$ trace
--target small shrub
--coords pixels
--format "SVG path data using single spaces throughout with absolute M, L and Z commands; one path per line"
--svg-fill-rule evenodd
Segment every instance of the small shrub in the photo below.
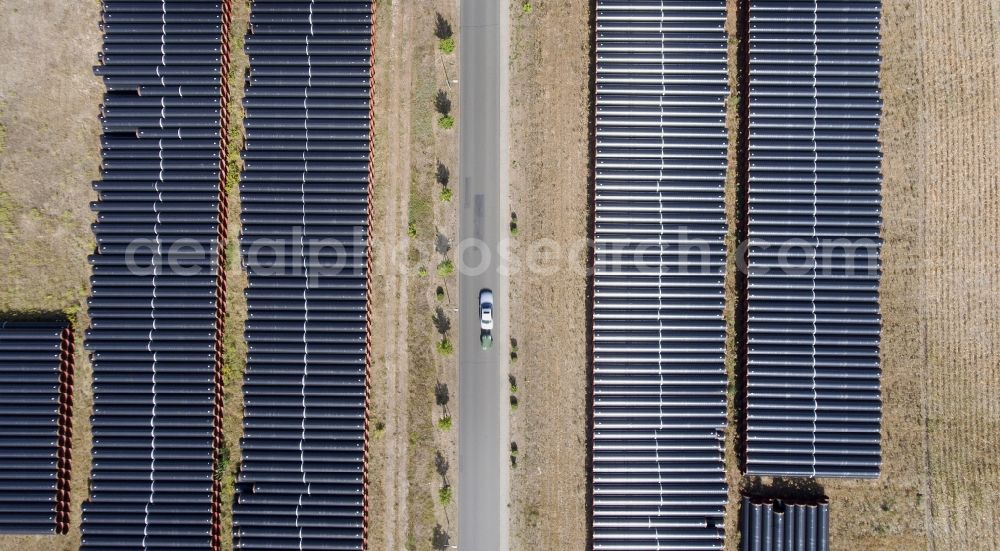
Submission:
M 516 213 L 512 212 L 509 225 L 511 235 L 515 236 L 519 233 L 518 224 L 518 219 Z
M 452 129 L 454 126 L 454 122 L 455 122 L 453 117 L 449 115 L 442 115 L 438 120 L 438 126 L 443 129 Z
M 217 463 L 215 477 L 215 481 L 221 481 L 225 474 L 229 470 L 230 462 L 230 452 L 228 447 L 224 446 L 220 450 L 219 458 Z
M 729 99 L 730 105 L 733 109 L 737 109 L 740 104 L 740 94 L 735 92 L 731 94 Z
M 444 202 L 450 202 L 453 197 L 453 193 L 450 187 L 444 187 L 440 193 L 440 199 Z
M 422 278 L 428 276 L 428 271 L 426 267 L 422 266 L 418 268 L 418 276 Z
M 445 54 L 452 54 L 455 50 L 455 46 L 456 46 L 454 37 L 446 37 L 448 38 L 439 39 L 438 43 L 438 47 L 441 52 Z
M 512 395 L 511 397 L 510 395 L 510 406 L 512 411 L 517 410 L 519 405 L 519 401 L 518 401 L 517 397 Z
M 446 356 L 451 355 L 454 351 L 452 343 L 446 338 L 442 338 L 442 340 L 437 343 L 436 348 L 439 353 Z
M 413 223 L 412 221 L 408 223 L 407 231 L 407 235 L 412 238 L 416 237 L 417 235 L 417 231 L 414 221 Z
M 451 503 L 453 499 L 453 493 L 451 488 L 449 485 L 445 485 L 439 490 L 438 494 L 439 500 L 442 505 L 447 505 Z
M 437 424 L 438 428 L 442 430 L 450 430 L 452 427 L 452 420 L 451 416 L 445 416 L 440 418 Z
M 439 276 L 443 277 L 447 277 L 453 274 L 455 270 L 453 264 L 450 260 L 446 259 L 440 263 L 437 267 L 437 272 Z
M 377 420 L 373 425 L 372 432 L 374 437 L 378 437 L 385 433 L 385 424 L 382 420 Z
M 435 293 L 437 301 L 443 301 L 445 297 L 445 292 L 443 288 L 444 287 L 438 286 Z
M 533 11 L 533 7 L 531 3 L 527 1 L 525 1 L 522 5 L 522 13 L 528 15 L 526 14 L 531 14 Z

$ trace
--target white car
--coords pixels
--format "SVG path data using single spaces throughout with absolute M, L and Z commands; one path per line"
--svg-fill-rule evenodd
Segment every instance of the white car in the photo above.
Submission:
M 487 289 L 482 289 L 479 297 L 480 319 L 481 331 L 491 331 L 493 327 L 493 294 L 491 290 Z

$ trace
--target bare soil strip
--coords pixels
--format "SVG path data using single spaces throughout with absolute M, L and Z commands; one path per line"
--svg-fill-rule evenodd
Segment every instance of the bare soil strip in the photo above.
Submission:
M 405 544 L 407 505 L 406 460 L 407 446 L 407 314 L 407 277 L 400 267 L 395 246 L 404 234 L 408 208 L 410 169 L 410 140 L 411 64 L 407 44 L 411 25 L 410 4 L 403 2 L 380 2 L 376 9 L 377 14 L 375 123 L 376 128 L 373 237 L 375 241 L 372 303 L 373 319 L 372 333 L 373 359 L 371 372 L 373 429 L 370 456 L 370 522 L 369 543 L 370 549 L 399 549 Z
M 587 514 L 589 481 L 586 466 L 588 451 L 588 344 L 586 250 L 590 146 L 589 142 L 590 2 L 560 0 L 541 2 L 514 2 L 511 8 L 512 20 L 510 87 L 511 154 L 510 187 L 511 209 L 517 215 L 517 235 L 513 237 L 510 330 L 519 358 L 511 363 L 518 407 L 512 410 L 511 438 L 517 449 L 511 474 L 511 549 L 516 550 L 581 550 L 586 548 L 589 529 Z M 534 258 L 542 269 L 530 272 L 525 262 Z M 543 243 L 552 248 L 549 255 L 539 246 Z

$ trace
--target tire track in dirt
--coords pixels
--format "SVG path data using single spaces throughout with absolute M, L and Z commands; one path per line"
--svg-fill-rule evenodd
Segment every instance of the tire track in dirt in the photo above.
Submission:
M 1000 232 L 1000 180 L 997 159 L 1000 152 L 1000 124 L 995 114 L 1000 110 L 1000 68 L 995 37 L 1000 31 L 1000 1 L 920 2 L 916 16 L 922 28 L 919 69 L 922 95 L 918 107 L 925 123 L 920 126 L 922 155 L 918 159 L 926 199 L 923 216 L 927 236 L 924 244 L 927 347 L 926 379 L 928 384 L 927 431 L 931 496 L 933 500 L 929 530 L 933 549 L 994 549 L 1000 533 L 997 517 L 1000 510 L 1000 444 L 996 436 L 1000 429 L 1000 368 L 998 364 L 1000 333 L 996 288 L 1000 287 L 1000 271 L 996 262 L 996 240 Z

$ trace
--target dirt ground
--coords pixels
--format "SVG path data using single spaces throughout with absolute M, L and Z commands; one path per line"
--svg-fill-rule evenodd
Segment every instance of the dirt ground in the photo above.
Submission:
M 456 338 L 448 328 L 457 291 L 455 275 L 439 276 L 436 266 L 447 257 L 456 232 L 455 206 L 442 200 L 436 176 L 438 161 L 453 174 L 458 169 L 455 131 L 436 128 L 435 96 L 443 90 L 457 112 L 458 99 L 448 82 L 457 69 L 456 56 L 437 52 L 435 33 L 438 14 L 457 31 L 457 9 L 454 0 L 418 3 L 381 1 L 377 4 L 376 90 L 375 106 L 376 134 L 373 235 L 374 241 L 371 424 L 369 479 L 369 549 L 382 551 L 446 549 L 456 535 L 457 503 L 440 501 L 439 490 L 458 481 L 450 466 L 458 464 L 454 430 L 437 428 L 438 419 L 451 415 L 450 392 L 458 388 L 456 355 L 442 355 L 435 350 L 436 340 Z M 431 320 L 439 307 L 442 311 L 441 334 Z M 435 292 L 441 287 L 442 299 Z
M 917 546 L 925 537 L 928 550 L 995 549 L 1000 531 L 1000 374 L 1000 322 L 996 290 L 1000 284 L 1000 270 L 994 257 L 1000 229 L 1000 124 L 996 115 L 1000 110 L 1000 45 L 1000 2 L 965 0 L 958 2 L 887 2 L 884 18 L 883 79 L 886 113 L 882 131 L 885 155 L 885 276 L 883 287 L 885 393 L 887 397 L 885 473 L 881 484 L 898 483 L 904 491 L 887 505 L 901 518 L 896 533 L 916 532 L 911 541 Z
M 86 258 L 93 248 L 89 202 L 96 197 L 89 183 L 99 175 L 99 104 L 103 87 L 92 71 L 100 44 L 99 7 L 97 3 L 45 1 L 11 0 L 0 3 L 0 47 L 5 52 L 0 61 L 0 185 L 0 249 L 2 284 L 1 310 L 59 310 L 78 305 L 86 295 L 88 267 Z
M 587 450 L 588 324 L 586 313 L 586 257 L 584 244 L 588 234 L 589 166 L 589 74 L 590 58 L 589 3 L 570 0 L 549 0 L 530 3 L 530 14 L 521 1 L 512 1 L 511 74 L 511 211 L 517 214 L 517 234 L 513 239 L 512 256 L 522 268 L 511 277 L 510 330 L 519 358 L 511 363 L 518 407 L 512 410 L 511 439 L 518 446 L 511 474 L 511 549 L 519 551 L 585 549 L 589 528 L 586 515 L 588 477 L 586 467 Z M 541 258 L 543 242 L 559 252 L 538 271 L 527 271 L 522 263 L 530 257 Z
M 25 317 L 33 319 L 69 318 L 74 324 L 77 346 L 74 404 L 74 425 L 70 532 L 64 536 L 0 536 L 0 549 L 23 551 L 75 550 L 79 547 L 81 503 L 88 497 L 87 483 L 90 467 L 91 368 L 82 347 L 83 333 L 89 323 L 84 308 L 89 286 L 87 256 L 93 249 L 89 203 L 96 195 L 89 184 L 100 175 L 98 108 L 103 87 L 92 71 L 100 45 L 99 18 L 99 2 L 62 2 L 54 0 L 5 0 L 0 3 L 0 98 L 0 297 L 0 318 Z

